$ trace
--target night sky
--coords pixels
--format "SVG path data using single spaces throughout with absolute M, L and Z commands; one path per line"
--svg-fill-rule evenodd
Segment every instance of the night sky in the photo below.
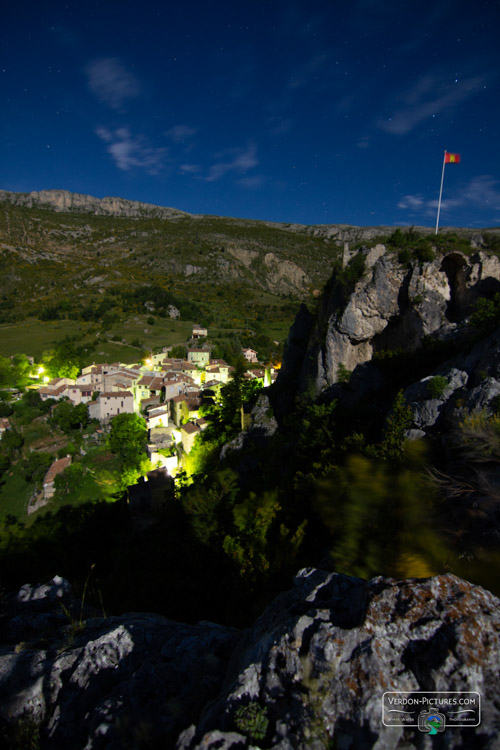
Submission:
M 461 163 L 446 165 L 441 225 L 490 227 L 500 224 L 500 2 L 493 0 L 331 0 L 155 2 L 108 1 L 4 3 L 0 24 L 0 188 L 19 192 L 55 188 L 102 197 L 116 196 L 179 208 L 188 212 L 302 223 L 435 225 L 444 149 L 461 155 Z

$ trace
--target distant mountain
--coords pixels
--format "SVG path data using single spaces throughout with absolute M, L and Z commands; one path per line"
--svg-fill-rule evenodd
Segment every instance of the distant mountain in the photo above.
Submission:
M 105 215 L 122 216 L 132 218 L 142 218 L 147 217 L 167 219 L 190 216 L 186 213 L 176 209 L 156 206 L 151 204 L 114 197 L 105 197 L 101 199 L 86 195 L 62 190 L 53 189 L 51 190 L 33 191 L 29 193 L 17 193 L 0 190 L 0 201 L 5 201 L 17 206 L 36 207 L 47 207 L 59 212 L 69 212 L 91 213 L 97 215 Z

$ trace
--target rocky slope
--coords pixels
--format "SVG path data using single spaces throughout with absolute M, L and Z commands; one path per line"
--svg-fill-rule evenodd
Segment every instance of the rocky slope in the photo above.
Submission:
M 206 622 L 188 626 L 151 614 L 128 614 L 118 617 L 93 617 L 72 598 L 68 583 L 57 577 L 47 585 L 27 586 L 1 600 L 0 695 L 0 731 L 13 748 L 16 736 L 38 738 L 40 748 L 85 750 L 168 747 L 180 750 L 266 748 L 277 750 L 341 747 L 354 749 L 431 748 L 433 740 L 415 729 L 382 725 L 381 701 L 384 691 L 477 691 L 482 697 L 480 726 L 446 729 L 446 748 L 496 748 L 500 709 L 495 698 L 499 688 L 500 639 L 500 603 L 492 594 L 452 576 L 402 581 L 380 578 L 367 581 L 309 568 L 296 575 L 293 589 L 278 596 L 251 628 L 243 632 Z

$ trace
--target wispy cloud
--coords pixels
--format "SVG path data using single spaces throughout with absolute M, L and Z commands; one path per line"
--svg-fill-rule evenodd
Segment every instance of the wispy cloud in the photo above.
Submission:
M 364 136 L 359 139 L 357 143 L 357 147 L 361 149 L 365 149 L 369 148 L 371 140 L 370 136 Z
M 202 169 L 200 165 L 194 164 L 181 164 L 179 167 L 179 172 L 185 174 L 198 174 L 201 170 Z
M 470 207 L 477 211 L 495 213 L 500 210 L 500 181 L 489 175 L 481 175 L 473 179 L 449 198 L 442 201 L 441 210 L 444 214 L 452 209 Z M 438 206 L 438 199 L 427 200 L 422 194 L 404 195 L 398 203 L 398 208 L 405 210 L 412 214 L 424 216 L 435 216 Z
M 400 96 L 399 100 L 400 104 L 391 117 L 378 120 L 378 127 L 383 131 L 394 134 L 406 134 L 425 121 L 443 112 L 452 110 L 466 100 L 477 94 L 483 88 L 484 80 L 478 76 L 472 76 L 456 82 L 449 79 L 444 80 L 442 75 L 427 74 Z
M 198 128 L 195 128 L 187 125 L 179 124 L 172 127 L 164 133 L 165 135 L 171 139 L 175 143 L 182 143 L 187 140 L 191 138 L 198 132 Z
M 113 130 L 103 127 L 98 127 L 95 132 L 107 145 L 107 150 L 113 159 L 117 168 L 123 171 L 128 171 L 134 168 L 142 169 L 151 175 L 159 174 L 164 168 L 168 149 L 164 147 L 154 147 L 150 145 L 148 139 L 142 135 L 132 136 L 128 128 L 121 128 Z
M 98 99 L 113 109 L 120 110 L 126 101 L 140 95 L 142 90 L 139 81 L 135 75 L 128 71 L 118 58 L 100 58 L 90 61 L 85 68 L 88 86 Z
M 240 175 L 244 175 L 246 171 L 255 167 L 260 163 L 257 157 L 257 148 L 254 142 L 249 142 L 246 147 L 229 149 L 219 154 L 218 156 L 220 160 L 214 163 L 210 168 L 206 181 L 213 182 L 218 180 L 228 173 L 233 172 Z

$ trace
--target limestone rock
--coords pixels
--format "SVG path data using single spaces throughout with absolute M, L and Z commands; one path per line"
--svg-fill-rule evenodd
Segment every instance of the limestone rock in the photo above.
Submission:
M 500 394 L 500 329 L 473 347 L 470 352 L 459 355 L 443 365 L 433 374 L 409 386 L 404 392 L 405 399 L 411 408 L 413 415 L 412 429 L 425 432 L 430 429 L 440 425 L 443 419 L 452 419 L 455 423 L 466 413 L 482 411 L 490 417 L 497 408 L 495 400 Z M 431 381 L 437 375 L 446 378 L 447 384 L 439 398 L 433 398 L 429 389 Z M 410 437 L 414 438 L 419 434 L 414 431 Z
M 10 724 L 27 717 L 41 724 L 40 750 L 121 750 L 127 746 L 168 747 L 183 750 L 260 748 L 261 742 L 236 717 L 237 709 L 251 702 L 265 720 L 262 745 L 273 750 L 325 749 L 330 747 L 391 749 L 431 749 L 431 740 L 414 729 L 382 726 L 381 701 L 384 691 L 478 691 L 482 697 L 481 724 L 476 728 L 451 729 L 446 734 L 446 748 L 480 747 L 486 750 L 497 748 L 500 707 L 493 697 L 498 694 L 500 654 L 500 601 L 491 593 L 451 575 L 401 581 L 379 577 L 369 581 L 310 568 L 298 572 L 291 590 L 278 595 L 249 630 L 241 631 L 205 622 L 187 626 L 153 614 L 128 614 L 117 617 L 87 617 L 81 622 L 72 622 L 80 608 L 61 580 L 44 587 L 23 587 L 21 596 L 9 595 L 2 600 L 0 662 L 0 737 L 8 736 Z M 28 623 L 30 614 L 43 611 L 49 619 L 37 634 Z M 49 593 L 62 587 L 70 618 Z M 24 629 L 9 629 L 9 623 L 23 614 Z
M 434 261 L 425 263 L 413 262 L 410 267 L 401 266 L 395 255 L 386 251 L 380 244 L 367 251 L 361 250 L 365 257 L 365 269 L 361 277 L 351 290 L 334 276 L 328 286 L 315 324 L 310 333 L 306 351 L 301 361 L 298 390 L 314 396 L 338 382 L 340 365 L 351 371 L 371 360 L 375 352 L 386 349 L 417 350 L 426 335 L 442 340 L 456 335 L 457 328 L 465 321 L 477 297 L 500 289 L 500 260 L 482 251 L 470 256 L 454 251 L 437 257 Z M 283 374 L 287 371 L 287 358 L 293 354 L 285 350 L 283 361 Z M 285 376 L 280 373 L 278 380 L 278 391 Z
M 423 580 L 398 581 L 379 577 L 368 581 L 306 568 L 297 575 L 294 589 L 279 596 L 251 629 L 236 652 L 221 696 L 201 717 L 195 740 L 178 748 L 202 750 L 210 740 L 213 729 L 223 730 L 226 743 L 220 747 L 239 747 L 228 743 L 236 707 L 247 701 L 257 702 L 270 722 L 265 746 L 274 750 L 336 747 L 385 750 L 396 748 L 431 748 L 431 742 L 413 730 L 381 725 L 381 698 L 384 691 L 478 691 L 483 697 L 481 725 L 476 729 L 450 729 L 446 739 L 448 748 L 477 747 L 496 748 L 500 708 L 492 698 L 499 679 L 500 638 L 500 602 L 492 594 L 450 575 Z

